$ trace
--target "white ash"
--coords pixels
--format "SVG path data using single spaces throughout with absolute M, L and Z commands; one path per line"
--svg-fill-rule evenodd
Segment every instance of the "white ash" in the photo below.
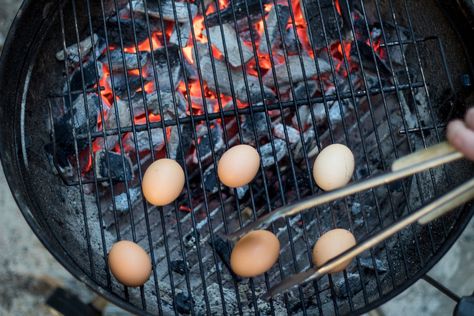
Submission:
M 170 37 L 169 43 L 177 45 L 182 48 L 187 46 L 188 41 L 191 36 L 191 25 L 188 21 L 184 23 L 176 23 L 172 33 Z M 178 31 L 179 29 L 179 33 L 178 35 Z
M 259 141 L 263 138 L 269 136 L 269 132 L 267 124 L 266 114 L 262 112 L 257 112 L 250 115 L 243 116 L 244 120 L 243 124 L 241 125 L 241 129 L 243 137 L 243 141 L 248 144 L 254 144 Z M 255 139 L 254 128 L 257 135 L 257 140 Z
M 348 273 L 347 276 L 347 283 L 345 279 L 345 278 L 342 277 L 334 282 L 334 291 L 337 297 L 342 298 L 344 298 L 348 296 L 348 294 L 354 295 L 355 294 L 362 290 L 362 285 L 361 283 L 362 281 L 359 274 L 357 273 Z M 347 287 L 349 287 L 349 292 L 347 291 Z
M 118 98 L 117 98 L 110 109 L 108 109 L 107 116 L 106 120 L 104 126 L 105 124 L 106 129 L 113 129 L 127 127 L 131 126 L 131 116 L 128 102 L 126 102 Z
M 331 70 L 330 66 L 327 62 L 322 59 L 317 58 L 316 61 L 309 57 L 305 56 L 301 56 L 301 61 L 299 56 L 288 56 L 288 62 L 275 65 L 274 69 L 277 80 L 279 85 L 283 84 L 289 84 L 291 79 L 293 84 L 301 81 L 305 79 L 309 79 L 318 74 L 317 69 L 315 63 L 317 62 L 319 65 L 320 74 L 328 72 Z M 271 69 L 263 78 L 264 84 L 269 87 L 275 87 L 276 85 L 273 78 L 273 72 Z M 290 75 L 288 72 L 287 67 L 289 67 Z M 304 69 L 304 75 L 303 72 L 303 67 Z
M 64 51 L 64 48 L 56 53 L 56 58 L 60 61 L 64 61 L 66 57 L 73 63 L 78 63 L 81 61 L 81 57 L 84 58 L 91 50 L 93 46 L 97 45 L 99 39 L 98 35 L 94 34 L 86 38 L 80 42 L 67 47 Z
M 342 121 L 342 117 L 344 116 L 342 111 L 344 111 L 344 107 L 340 107 L 339 104 L 340 104 L 339 101 L 334 101 L 329 110 L 329 119 L 330 119 L 332 123 L 337 123 Z
M 163 128 L 153 128 L 150 132 L 150 137 L 148 131 L 141 131 L 136 133 L 136 142 L 131 132 L 127 137 L 125 141 L 125 145 L 135 151 L 141 152 L 147 150 L 151 150 L 152 147 L 154 151 L 160 151 L 165 145 L 164 141 Z
M 272 143 L 268 143 L 260 147 L 260 152 L 263 166 L 266 167 L 270 166 L 276 163 L 274 157 L 275 155 L 277 159 L 277 162 L 281 161 L 286 155 L 287 153 L 287 147 L 286 142 L 280 139 L 276 138 L 273 142 L 275 149 L 275 153 L 273 152 Z
M 280 139 L 285 140 L 287 139 L 285 133 L 285 129 L 288 137 L 288 142 L 291 144 L 295 144 L 299 142 L 300 140 L 300 135 L 299 131 L 292 127 L 287 125 L 283 125 L 282 123 L 276 123 L 278 124 L 274 124 L 273 130 L 273 134 Z
M 216 46 L 221 53 L 226 56 L 229 63 L 234 67 L 240 66 L 250 60 L 253 56 L 253 52 L 245 45 L 243 41 L 230 24 L 223 24 L 209 28 L 209 34 L 211 43 Z M 239 45 L 241 50 L 243 60 L 240 56 Z M 224 46 L 227 49 L 224 52 Z M 222 26 L 222 32 L 220 31 Z M 223 45 L 225 40 L 225 46 Z
M 147 53 L 142 52 L 138 53 L 125 53 L 120 49 L 116 49 L 111 51 L 103 57 L 100 61 L 110 67 L 112 71 L 123 71 L 124 69 L 129 70 L 136 69 L 140 66 L 144 66 L 146 64 L 148 56 Z
M 172 126 L 171 129 L 170 138 L 168 143 L 169 157 L 172 159 L 176 159 L 179 147 L 179 141 L 180 143 L 178 132 L 178 127 L 176 126 Z M 180 126 L 181 131 L 179 132 L 182 132 L 182 126 Z
M 129 211 L 129 206 L 128 201 L 130 201 L 130 204 L 133 209 L 134 202 L 138 201 L 138 200 L 141 195 L 141 189 L 137 187 L 138 188 L 131 188 L 128 190 L 129 194 L 130 200 L 128 199 L 126 191 L 120 194 L 113 197 L 114 202 L 112 203 L 115 203 L 115 209 L 120 212 L 125 212 Z M 113 211 L 113 204 L 109 205 L 109 210 Z
M 238 199 L 240 200 L 241 199 L 245 196 L 249 189 L 249 185 L 243 185 L 245 186 L 238 187 L 236 190 Z
M 209 88 L 216 92 L 223 93 L 227 95 L 232 95 L 231 85 L 230 83 L 229 76 L 231 77 L 233 88 L 236 98 L 243 102 L 249 103 L 247 102 L 257 103 L 267 98 L 272 100 L 275 96 L 274 92 L 269 87 L 263 86 L 263 92 L 260 86 L 259 81 L 257 77 L 249 75 L 246 76 L 247 84 L 246 83 L 242 71 L 236 69 L 228 68 L 225 62 L 210 57 L 207 46 L 203 45 L 198 45 L 192 48 L 198 51 L 201 71 L 202 79 L 207 82 Z M 216 78 L 214 75 L 213 70 L 215 66 Z
M 372 257 L 368 257 L 366 258 L 360 258 L 359 261 L 360 265 L 365 268 L 371 270 L 376 270 L 379 272 L 387 272 L 388 268 L 387 264 L 383 261 L 375 257 L 373 262 Z M 375 260 L 375 266 L 374 263 Z
M 314 80 L 308 80 L 305 82 L 303 81 L 296 84 L 296 86 L 293 91 L 290 90 L 291 95 L 290 100 L 305 100 L 309 98 L 312 98 L 316 93 L 316 92 L 320 91 L 320 87 L 318 81 Z
M 303 143 L 300 138 L 300 140 L 294 147 L 293 152 L 295 160 L 299 160 L 304 158 L 305 151 L 308 158 L 308 159 L 313 157 L 317 154 L 319 153 L 319 148 L 317 147 L 314 129 L 310 128 L 302 134 L 303 139 Z M 303 146 L 304 143 L 304 148 Z
M 288 5 L 277 4 L 272 7 L 266 18 L 266 24 L 269 41 L 267 42 L 266 36 L 264 33 L 261 38 L 261 42 L 259 46 L 259 52 L 264 54 L 268 54 L 268 52 L 281 45 L 281 35 L 285 36 L 285 31 L 288 21 L 290 14 Z

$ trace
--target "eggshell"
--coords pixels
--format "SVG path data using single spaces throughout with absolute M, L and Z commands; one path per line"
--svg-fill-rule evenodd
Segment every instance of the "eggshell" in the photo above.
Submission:
M 248 145 L 237 145 L 227 150 L 222 156 L 218 163 L 218 176 L 221 182 L 227 186 L 234 188 L 243 186 L 251 182 L 257 174 L 260 164 L 260 157 L 256 149 Z
M 143 193 L 146 200 L 151 204 L 159 206 L 167 205 L 175 200 L 180 194 L 184 186 L 185 176 L 181 166 L 176 161 L 169 159 L 159 159 L 151 164 L 147 169 L 143 177 L 142 184 Z
M 231 267 L 235 274 L 244 277 L 254 277 L 268 271 L 277 260 L 279 255 L 280 247 L 280 243 L 277 237 L 271 232 L 264 230 L 257 230 L 249 233 L 240 239 L 236 244 L 231 253 Z
M 314 246 L 312 254 L 313 262 L 318 267 L 329 261 L 331 259 L 342 253 L 357 244 L 354 236 L 350 231 L 343 229 L 334 229 L 327 232 L 320 237 Z M 339 272 L 343 270 L 350 264 L 351 260 L 347 260 L 330 271 L 332 273 Z
M 109 267 L 112 273 L 117 280 L 126 286 L 135 287 L 143 285 L 149 278 L 152 270 L 151 260 L 149 256 L 145 251 L 145 250 L 135 243 L 127 240 L 123 240 L 114 244 L 111 249 L 108 256 L 108 261 Z
M 319 187 L 324 190 L 327 191 L 333 190 L 344 186 L 350 181 L 354 171 L 355 164 L 354 157 L 351 151 L 347 146 L 340 144 L 335 144 L 328 146 L 321 151 L 314 162 L 313 171 L 313 177 Z

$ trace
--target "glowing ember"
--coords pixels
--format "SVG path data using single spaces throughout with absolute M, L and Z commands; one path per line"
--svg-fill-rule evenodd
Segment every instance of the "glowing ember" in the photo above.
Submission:
M 190 76 L 187 82 L 180 79 L 176 91 L 181 97 L 182 102 L 187 101 L 181 113 L 189 115 L 203 115 L 206 111 L 218 112 L 222 110 L 232 110 L 234 106 L 245 109 L 249 104 L 227 94 L 217 94 L 214 86 Z M 243 65 L 247 78 L 267 75 L 274 65 L 281 65 L 285 63 L 283 47 L 286 43 L 269 48 L 271 52 L 260 49 L 260 44 L 267 42 L 261 39 L 265 36 L 265 24 L 269 22 L 274 3 L 263 4 L 265 17 L 254 20 L 250 30 L 255 30 L 256 34 L 247 30 L 237 32 L 244 43 L 256 56 L 250 59 Z M 307 55 L 315 60 L 315 51 L 312 47 L 307 24 L 300 1 L 291 1 L 291 8 L 294 16 L 289 18 L 284 30 L 290 34 L 289 41 L 296 35 L 296 47 L 301 47 L 303 55 Z M 332 60 L 337 75 L 347 77 L 352 71 L 357 70 L 358 66 L 351 58 L 352 41 L 337 42 L 332 41 L 329 48 L 318 48 L 317 52 L 320 58 L 325 55 Z M 172 34 L 175 29 L 184 23 L 177 24 L 164 20 L 164 32 L 156 31 L 140 43 L 123 48 L 123 52 L 133 54 L 140 52 L 152 52 L 169 44 L 169 39 L 177 34 Z M 204 44 L 208 43 L 203 14 L 197 13 L 192 22 L 192 29 L 181 48 L 182 55 L 190 65 L 195 65 L 193 43 Z M 99 82 L 100 88 L 100 98 L 107 108 L 111 108 L 116 100 L 121 104 L 130 103 L 121 101 L 118 93 L 114 94 L 110 81 L 111 72 L 106 63 L 102 63 L 102 76 Z M 146 68 L 143 64 L 141 69 L 127 69 L 126 74 L 134 80 L 138 79 L 143 80 L 143 92 L 141 83 L 139 88 L 134 87 L 135 91 L 147 94 L 156 93 L 155 82 L 149 73 L 151 68 L 147 62 Z M 133 123 L 139 125 L 161 121 L 161 116 L 150 112 L 147 117 L 142 111 L 133 119 Z M 229 7 L 231 0 L 218 0 L 218 2 L 209 4 L 204 15 L 209 16 L 218 10 L 222 11 Z M 371 34 L 374 39 L 372 45 L 374 50 L 381 58 L 385 58 L 385 51 L 383 47 L 381 38 Z M 82 152 L 83 160 L 88 162 L 82 172 L 86 173 L 91 170 L 93 158 L 87 149 Z M 213 58 L 222 62 L 226 59 L 223 51 L 212 44 L 211 49 Z M 99 114 L 97 121 L 97 130 L 101 131 L 108 114 L 108 109 L 103 109 L 104 120 Z M 333 83 L 330 75 L 326 73 L 320 78 L 327 87 L 332 87 Z M 94 153 L 102 149 L 101 144 L 97 140 L 91 145 Z M 339 0 L 334 0 L 335 9 L 341 16 L 341 5 Z M 167 127 L 166 133 L 168 140 L 172 135 L 172 127 Z M 116 44 L 111 44 L 108 49 L 113 50 L 122 49 Z M 285 57 L 290 57 L 298 52 L 289 49 Z M 288 6 L 285 1 L 276 1 L 278 6 Z M 227 118 L 225 123 L 217 119 L 214 124 L 225 125 Z M 233 67 L 232 71 L 242 71 L 241 67 Z M 275 92 L 275 87 L 268 86 L 269 92 Z M 157 156 L 164 156 L 164 152 L 156 152 Z M 125 133 L 122 138 L 130 137 L 130 133 Z M 182 211 L 190 211 L 186 207 L 182 206 Z M 116 144 L 115 146 L 113 150 L 120 151 Z M 315 80 L 316 75 L 312 75 L 311 80 Z M 344 66 L 347 61 L 349 70 Z M 135 149 L 126 147 L 126 151 Z M 369 39 L 365 42 L 370 45 Z M 233 22 L 226 22 L 231 24 L 233 28 Z M 253 14 L 253 19 L 258 15 Z M 212 71 L 211 68 L 204 71 Z

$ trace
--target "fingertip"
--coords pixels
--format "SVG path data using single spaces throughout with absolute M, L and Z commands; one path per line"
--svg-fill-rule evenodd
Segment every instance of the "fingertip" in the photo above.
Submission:
M 449 123 L 447 129 L 447 138 L 450 143 L 458 150 L 464 154 L 468 159 L 474 160 L 474 131 L 467 128 L 463 121 L 456 120 Z
M 465 122 L 468 127 L 473 130 L 474 130 L 474 107 L 472 108 L 470 108 L 466 113 L 465 118 Z

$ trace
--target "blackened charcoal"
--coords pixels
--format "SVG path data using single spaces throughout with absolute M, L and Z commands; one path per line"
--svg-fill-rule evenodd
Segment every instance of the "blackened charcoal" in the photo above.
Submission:
M 206 132 L 203 136 L 199 138 L 198 143 L 196 147 L 199 152 L 199 158 L 201 161 L 205 161 L 210 158 L 213 153 L 218 154 L 225 149 L 225 145 L 223 139 L 223 132 L 222 127 L 218 124 L 211 126 L 210 133 Z M 194 162 L 197 163 L 198 156 L 196 155 L 194 158 Z M 212 143 L 211 145 L 210 137 L 212 137 Z
M 228 61 L 232 66 L 236 67 L 240 66 L 248 61 L 253 57 L 253 53 L 243 42 L 239 35 L 235 31 L 233 27 L 229 24 L 224 24 L 220 26 L 216 26 L 209 28 L 209 32 L 211 43 L 215 45 L 222 54 L 226 57 Z M 242 60 L 240 56 L 239 45 L 242 52 Z M 222 26 L 222 32 L 220 31 Z
M 244 121 L 242 125 L 242 129 L 243 139 L 244 143 L 256 145 L 256 141 L 254 132 L 254 128 L 257 135 L 257 142 L 261 140 L 262 138 L 267 137 L 268 139 L 269 135 L 268 128 L 266 118 L 266 113 L 262 112 L 258 112 L 251 115 L 246 115 Z
M 115 93 L 119 98 L 124 99 L 133 98 L 136 94 L 137 89 L 141 88 L 142 81 L 142 77 L 137 75 L 127 74 L 127 76 L 122 72 L 113 72 L 110 77 L 106 78 L 110 86 L 113 87 Z M 111 78 L 113 76 L 113 80 Z
M 113 203 L 115 203 L 115 209 L 119 212 L 127 212 L 130 210 L 129 207 L 129 200 L 130 202 L 130 206 L 133 207 L 134 203 L 138 200 L 141 195 L 141 191 L 140 188 L 130 188 L 129 191 L 129 199 L 128 199 L 126 191 L 120 194 L 113 197 L 114 202 Z M 113 204 L 109 205 L 109 210 L 113 210 L 114 206 Z
M 186 314 L 190 314 L 193 309 L 194 305 L 194 302 L 192 298 L 182 293 L 179 293 L 175 296 L 174 301 L 174 305 L 179 313 Z
M 229 242 L 224 240 L 220 237 L 217 235 L 215 235 L 214 240 L 209 240 L 209 243 L 211 247 L 212 247 L 228 270 L 231 275 L 238 281 L 242 279 L 236 275 L 233 271 L 230 264 L 230 258 L 232 251 L 232 246 Z
M 52 155 L 54 155 L 54 147 L 56 148 L 56 153 L 55 160 L 58 162 L 59 166 L 64 168 L 69 165 L 68 158 L 71 155 L 75 153 L 75 144 L 72 131 L 74 127 L 76 130 L 76 134 L 82 134 L 94 131 L 96 127 L 99 110 L 99 104 L 98 97 L 94 92 L 87 95 L 85 101 L 82 94 L 77 96 L 71 106 L 68 97 L 64 98 L 64 114 L 56 119 L 53 125 L 55 137 L 55 143 L 53 147 L 52 143 L 45 146 L 45 149 Z M 80 151 L 86 148 L 88 144 L 87 140 L 77 140 L 77 146 L 79 151 Z M 86 103 L 87 105 L 87 111 L 86 111 Z
M 134 53 L 128 53 L 122 52 L 119 48 L 114 50 L 110 51 L 110 53 L 106 55 L 100 60 L 108 66 L 112 65 L 111 66 L 111 70 L 115 72 L 119 72 L 124 71 L 124 69 L 130 70 L 139 68 L 139 61 L 142 68 L 146 64 L 147 58 L 147 53 L 143 52 L 139 52 L 138 54 Z M 125 65 L 123 64 L 125 60 Z
M 191 231 L 186 234 L 183 238 L 183 241 L 184 245 L 190 248 L 195 248 L 197 243 L 199 243 L 199 239 L 200 235 L 199 232 L 198 232 L 193 229 Z
M 290 14 L 288 6 L 278 4 L 273 6 L 267 16 L 266 21 L 267 30 L 269 41 L 267 42 L 265 34 L 262 35 L 261 42 L 259 47 L 259 51 L 264 54 L 267 54 L 268 52 L 281 45 L 282 39 L 281 35 L 285 36 L 286 28 Z
M 100 177 L 105 178 L 110 178 L 114 181 L 122 182 L 131 180 L 133 176 L 133 170 L 132 163 L 129 157 L 125 155 L 118 153 L 110 151 L 105 152 L 103 151 L 99 151 L 95 153 L 95 158 L 97 173 Z
M 257 15 L 260 15 L 260 6 L 264 4 L 270 2 L 267 0 L 232 0 L 229 6 L 219 12 L 213 13 L 207 16 L 207 26 L 210 27 L 223 23 L 234 22 L 234 15 L 236 20 L 240 20 L 247 17 L 249 13 L 257 13 Z
M 143 0 L 133 0 L 132 5 L 134 11 L 139 12 L 143 14 L 147 14 L 152 17 L 160 18 L 166 21 L 177 22 L 183 23 L 192 21 L 195 16 L 197 12 L 197 6 L 191 3 L 185 2 L 179 2 L 168 0 L 146 0 L 146 9 Z M 187 10 L 189 5 L 189 11 Z
M 188 264 L 185 261 L 180 259 L 181 260 L 175 260 L 171 261 L 170 266 L 171 266 L 171 270 L 177 273 L 182 275 L 186 274 L 187 270 L 188 272 L 189 270 Z
M 149 151 L 153 148 L 154 151 L 160 151 L 165 146 L 164 139 L 163 130 L 160 128 L 155 128 L 150 131 L 151 137 L 150 139 L 148 131 L 141 131 L 136 133 L 136 141 L 131 133 L 127 135 L 124 144 L 127 149 L 140 152 L 145 151 Z
M 225 62 L 213 59 L 216 72 L 216 77 L 214 77 L 213 71 L 209 71 L 212 69 L 212 62 L 206 47 L 207 46 L 199 45 L 193 48 L 199 50 L 201 74 L 202 74 L 202 79 L 206 81 L 210 90 L 217 91 L 219 88 L 219 93 L 223 93 L 228 95 L 232 95 L 231 85 L 229 79 L 229 73 Z M 247 76 L 248 90 L 245 83 L 242 71 L 233 69 L 229 69 L 236 98 L 245 103 L 257 103 L 269 99 L 275 99 L 275 94 L 271 89 L 264 86 L 262 92 L 258 79 L 253 76 Z
M 360 257 L 359 262 L 362 267 L 372 271 L 376 270 L 379 272 L 387 272 L 388 270 L 386 263 L 379 259 L 375 258 L 375 267 L 371 257 L 367 258 L 361 258 Z
M 70 81 L 70 91 L 81 91 L 85 88 L 88 88 L 94 85 L 99 81 L 102 76 L 102 65 L 98 60 L 96 64 L 92 61 L 83 64 L 82 71 L 79 66 L 72 75 Z
M 273 130 L 273 134 L 280 139 L 285 140 L 287 139 L 286 136 L 287 134 L 288 138 L 288 142 L 291 144 L 295 144 L 299 142 L 300 142 L 300 135 L 299 131 L 294 128 L 290 126 L 285 126 L 281 123 L 276 123 L 278 124 L 274 124 Z
M 344 277 L 343 279 L 342 277 L 338 280 L 334 282 L 334 291 L 337 297 L 340 298 L 345 298 L 349 295 L 348 294 L 354 295 L 360 291 L 362 290 L 361 278 L 360 277 L 358 273 L 348 273 L 347 276 L 347 283 Z M 348 293 L 347 288 L 348 286 L 350 290 Z
M 334 0 L 300 0 L 301 6 L 305 11 L 305 15 L 308 19 L 307 24 L 310 28 L 312 38 L 310 38 L 312 47 L 317 50 L 332 44 L 334 42 L 340 40 L 338 28 L 342 31 L 343 22 L 342 17 L 338 14 L 334 8 Z M 319 13 L 322 12 L 322 15 Z
M 307 56 L 301 56 L 301 61 L 299 56 L 288 56 L 288 63 L 282 63 L 275 66 L 275 75 L 279 85 L 286 85 L 290 83 L 290 77 L 293 84 L 301 81 L 305 79 L 307 80 L 314 76 L 318 74 L 317 69 L 315 64 L 315 60 Z M 263 78 L 264 84 L 269 87 L 275 87 L 275 83 L 273 77 L 272 71 L 268 71 Z M 330 65 L 322 59 L 318 58 L 317 60 L 319 67 L 320 74 L 324 73 L 329 72 L 331 69 Z M 289 67 L 291 74 L 288 73 L 287 67 Z M 302 66 L 304 69 L 304 75 L 303 71 Z
M 351 56 L 357 61 L 362 64 L 363 70 L 368 72 L 377 73 L 377 68 L 382 78 L 389 78 L 392 74 L 385 62 L 381 60 L 378 54 L 374 52 L 373 48 L 368 45 L 364 42 L 358 40 L 356 45 L 352 45 L 351 50 Z M 357 46 L 358 46 L 359 51 L 357 51 Z
M 92 9 L 96 9 L 90 12 L 101 12 L 102 10 L 102 5 L 103 5 L 106 16 L 110 16 L 117 13 L 116 10 L 116 4 L 119 10 L 123 8 L 127 5 L 128 1 L 129 0 L 106 0 L 100 3 L 91 2 L 91 5 Z
M 178 64 L 179 64 L 179 46 L 178 46 L 174 44 L 172 45 L 167 45 L 165 49 L 165 47 L 155 48 L 152 54 L 153 54 L 153 58 L 156 66 L 156 64 L 163 66 L 169 65 L 173 67 Z M 151 74 L 153 71 L 153 69 L 152 69 L 148 71 L 150 71 Z M 151 57 L 150 60 L 151 62 Z
M 110 45 L 115 45 L 121 48 L 122 42 L 125 47 L 132 47 L 148 38 L 148 27 L 140 23 L 135 22 L 134 26 L 132 19 L 128 19 L 115 17 L 111 17 L 106 21 L 107 27 L 107 37 Z M 150 23 L 150 33 L 160 30 L 159 23 Z M 105 29 L 101 28 L 98 32 L 100 36 L 105 38 Z M 120 24 L 120 28 L 119 30 L 118 24 Z M 137 21 L 140 19 L 134 19 Z
M 213 165 L 212 164 L 203 174 L 203 178 L 204 186 L 206 191 L 211 193 L 215 193 L 218 191 L 219 181 L 216 176 L 216 172 Z
M 305 81 L 302 81 L 296 84 L 296 86 L 294 89 L 294 93 L 290 90 L 293 94 L 293 100 L 306 100 L 313 97 L 318 90 L 319 92 L 320 88 L 318 82 L 314 80 L 309 80 Z
M 73 44 L 67 47 L 65 50 L 63 49 L 57 52 L 56 55 L 57 60 L 64 61 L 66 57 L 70 62 L 74 63 L 78 63 L 82 60 L 84 60 L 92 49 L 93 45 L 97 45 L 99 38 L 97 34 L 93 34 L 93 37 L 90 36 L 78 43 Z
M 272 144 L 268 143 L 260 147 L 260 152 L 263 166 L 266 167 L 270 166 L 275 164 L 275 157 L 278 162 L 282 160 L 286 155 L 287 153 L 287 149 L 286 142 L 280 139 L 274 139 L 273 144 L 274 142 L 275 152 L 273 151 Z

